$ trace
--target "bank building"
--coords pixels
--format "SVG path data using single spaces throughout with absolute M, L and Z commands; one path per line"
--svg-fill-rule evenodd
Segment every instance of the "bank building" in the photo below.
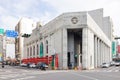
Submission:
M 58 68 L 61 69 L 67 69 L 69 66 L 70 63 L 72 68 L 80 66 L 83 68 L 81 69 L 93 69 L 99 67 L 104 62 L 109 62 L 112 60 L 111 53 L 111 42 L 113 37 L 112 32 L 113 34 L 113 26 L 111 18 L 108 16 L 104 17 L 103 14 L 103 9 L 95 9 L 97 10 L 78 12 L 72 12 L 64 13 L 60 15 L 51 21 L 46 24 L 42 26 L 38 23 L 36 28 L 33 30 L 31 35 L 29 38 L 25 38 L 24 41 L 24 54 L 23 58 L 38 57 L 55 55 L 56 53 L 58 56 L 58 61 L 59 65 Z

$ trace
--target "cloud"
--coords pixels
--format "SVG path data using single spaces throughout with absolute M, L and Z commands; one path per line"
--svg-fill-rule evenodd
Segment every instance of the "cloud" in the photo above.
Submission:
M 99 0 L 101 1 L 95 0 L 90 1 L 92 0 L 58 0 L 60 1 L 52 0 L 42 0 L 48 2 L 49 3 L 55 7 L 57 7 L 55 8 L 61 11 L 61 12 L 66 11 L 79 11 L 84 10 L 82 11 L 91 9 L 95 8 L 93 9 L 100 7 L 102 7 L 100 6 L 105 4 L 110 0 Z
M 42 0 L 44 1 L 55 7 L 58 12 L 57 14 L 60 14 L 64 12 L 71 12 L 78 11 L 76 12 L 82 11 L 95 10 L 93 9 L 103 8 L 104 10 L 104 15 L 106 16 L 110 16 L 112 18 L 115 31 L 116 36 L 117 35 L 120 35 L 120 30 L 119 25 L 120 27 L 119 23 L 120 19 L 119 20 L 120 14 L 119 16 L 120 12 L 119 10 L 120 4 L 120 0 L 58 0 L 60 1 L 52 0 Z
M 14 28 L 17 22 L 18 22 L 18 18 L 17 18 L 13 16 L 2 16 L 1 18 L 2 26 L 5 30 L 8 29 L 13 29 L 14 31 Z
M 105 16 L 109 16 L 113 19 L 113 23 L 115 28 L 115 34 L 119 36 L 120 34 L 120 27 L 119 29 L 120 23 L 119 24 L 120 18 L 120 13 L 119 9 L 120 5 L 120 0 L 0 0 L 0 28 L 9 29 L 14 29 L 15 26 L 21 17 L 28 17 L 34 20 L 35 21 L 40 21 L 44 24 L 45 24 L 57 16 L 65 12 L 75 12 L 92 10 L 100 8 L 104 8 L 104 14 Z M 11 51 L 6 53 L 9 53 L 15 50 L 9 50 Z
M 9 27 L 14 26 L 18 23 L 15 23 L 22 17 L 28 17 L 34 19 L 36 20 L 34 21 L 40 20 L 45 23 L 49 21 L 56 13 L 56 11 L 53 6 L 49 5 L 49 3 L 47 3 L 41 0 L 25 0 L 27 1 L 21 0 L 14 0 L 8 1 L 10 0 L 4 0 L 4 1 L 2 0 L 0 4 L 0 21 L 3 23 L 0 23 L 0 26 L 7 26 L 7 28 L 11 28 Z M 7 24 L 4 22 L 8 21 L 8 23 Z
M 116 1 L 118 0 L 114 1 L 113 1 L 108 4 L 104 6 L 105 16 L 110 16 L 112 19 L 114 27 L 115 35 L 119 35 L 118 36 L 120 35 L 119 31 L 120 33 L 120 27 L 119 29 L 120 23 L 119 25 L 120 18 L 119 20 L 120 14 L 119 16 L 120 12 L 119 9 L 120 5 L 120 1 Z
M 0 5 L 0 14 L 6 13 L 6 10 L 2 7 Z
M 17 24 L 16 22 L 22 17 L 29 17 L 36 20 L 35 21 L 41 20 L 40 21 L 44 24 L 51 20 L 57 16 L 65 12 L 75 12 L 92 10 L 100 8 L 104 8 L 104 15 L 106 16 L 110 16 L 113 20 L 115 28 L 117 34 L 120 34 L 119 31 L 120 31 L 119 28 L 118 29 L 120 19 L 118 18 L 120 13 L 119 9 L 120 5 L 120 1 L 118 0 L 57 0 L 59 1 L 53 0 L 22 0 L 0 0 L 0 21 L 3 23 L 0 23 L 0 26 L 7 26 L 9 28 Z M 4 22 L 8 21 L 7 24 Z

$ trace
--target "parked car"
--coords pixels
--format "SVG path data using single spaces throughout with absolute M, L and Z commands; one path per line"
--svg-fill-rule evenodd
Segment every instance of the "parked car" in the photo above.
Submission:
M 115 62 L 115 66 L 120 66 L 120 62 Z
M 103 68 L 107 68 L 110 67 L 110 63 L 102 63 L 101 67 Z
M 42 62 L 39 62 L 36 66 L 36 68 L 43 70 L 47 70 L 45 69 L 48 68 L 48 65 Z
M 31 68 L 35 68 L 36 67 L 35 63 L 30 63 L 29 67 Z
M 110 64 L 110 66 L 114 66 L 115 65 L 115 61 L 111 61 Z
M 27 64 L 25 63 L 21 63 L 20 66 L 25 67 L 27 67 Z

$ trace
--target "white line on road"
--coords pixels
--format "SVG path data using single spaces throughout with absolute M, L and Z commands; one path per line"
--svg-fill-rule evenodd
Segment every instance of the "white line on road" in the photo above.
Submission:
M 80 76 L 93 80 L 99 80 L 99 79 L 92 77 L 88 76 L 75 73 L 70 73 L 78 76 Z
M 23 74 L 19 75 L 21 74 L 8 74 L 0 75 L 0 79 L 6 79 L 13 78 L 21 76 L 25 76 L 26 74 L 24 72 Z
M 13 80 L 27 80 L 33 78 L 35 78 L 35 76 L 29 76 L 27 77 L 14 79 L 10 79 Z
M 0 79 L 7 79 L 17 77 L 20 75 L 18 74 L 14 75 L 16 74 L 8 74 L 6 75 L 0 75 Z
M 110 75 L 106 74 L 98 74 L 100 75 L 113 78 L 115 79 L 116 78 L 120 78 L 120 76 L 114 75 L 112 75 L 108 74 Z

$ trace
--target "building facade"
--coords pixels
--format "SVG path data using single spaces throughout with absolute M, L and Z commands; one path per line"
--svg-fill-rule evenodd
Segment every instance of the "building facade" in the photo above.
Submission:
M 72 67 L 72 68 L 80 66 L 84 69 L 93 69 L 99 67 L 104 62 L 108 62 L 112 60 L 111 52 L 111 48 L 112 30 L 112 24 L 110 18 L 103 17 L 103 9 L 99 9 L 97 10 L 81 12 L 78 12 L 64 13 L 54 19 L 45 25 L 43 26 L 37 26 L 33 31 L 30 37 L 24 39 L 24 58 L 42 57 L 48 55 L 48 56 L 58 54 L 59 64 L 59 69 L 67 69 L 71 63 Z
M 27 34 L 31 34 L 33 29 L 35 28 L 34 25 L 34 23 L 32 19 L 26 18 L 21 18 L 20 20 L 15 27 L 15 31 L 17 31 L 19 35 L 18 36 L 15 40 L 15 55 L 16 59 L 20 59 L 19 60 L 23 58 L 24 51 L 23 47 L 24 41 L 23 43 L 24 38 L 21 36 L 26 33 Z

